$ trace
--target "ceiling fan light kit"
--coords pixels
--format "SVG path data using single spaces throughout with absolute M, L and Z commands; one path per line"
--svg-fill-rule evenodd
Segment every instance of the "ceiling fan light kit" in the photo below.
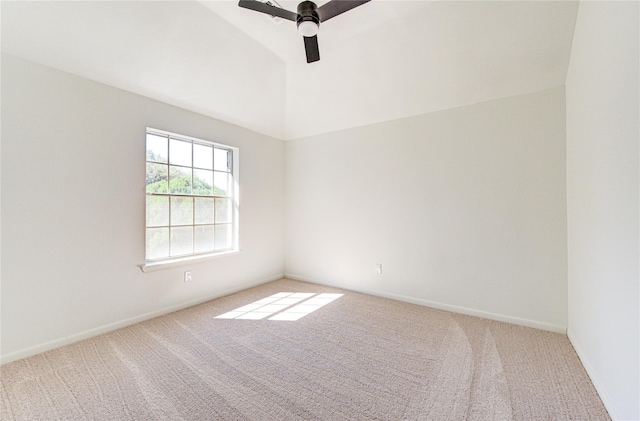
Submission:
M 298 31 L 305 37 L 311 37 L 315 36 L 318 32 L 319 28 L 319 24 L 311 21 L 300 21 L 302 22 L 298 22 Z
M 371 0 L 332 0 L 319 7 L 311 1 L 303 1 L 297 7 L 297 13 L 295 13 L 269 3 L 264 3 L 257 0 L 239 0 L 239 6 L 266 14 L 296 22 L 298 30 L 303 36 L 307 61 L 308 64 L 320 60 L 317 36 L 319 29 L 320 23 L 325 21 L 365 3 Z
M 318 33 L 320 21 L 319 15 L 316 11 L 317 7 L 316 4 L 310 1 L 302 1 L 297 7 L 298 16 L 296 22 L 299 32 L 305 37 L 313 37 Z

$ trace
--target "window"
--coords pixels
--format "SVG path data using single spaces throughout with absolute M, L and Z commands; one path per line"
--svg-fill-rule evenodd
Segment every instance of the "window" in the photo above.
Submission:
M 237 177 L 238 148 L 148 128 L 146 138 L 146 263 L 150 264 L 175 261 L 194 256 L 205 256 L 238 250 Z

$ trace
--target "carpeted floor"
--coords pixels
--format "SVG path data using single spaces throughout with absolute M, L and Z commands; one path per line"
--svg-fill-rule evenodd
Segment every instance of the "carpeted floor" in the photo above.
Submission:
M 1 420 L 157 420 L 607 420 L 609 416 L 565 335 L 436 310 L 415 305 L 284 279 L 3 366 L 1 376 Z M 247 306 L 268 296 L 273 298 Z

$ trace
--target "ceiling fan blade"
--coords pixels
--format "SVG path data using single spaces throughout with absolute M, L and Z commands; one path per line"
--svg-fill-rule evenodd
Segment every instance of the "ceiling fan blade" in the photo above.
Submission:
M 320 59 L 318 43 L 317 36 L 311 37 L 303 37 L 304 41 L 305 49 L 306 53 L 307 63 L 311 63 L 317 61 Z
M 317 8 L 317 12 L 322 23 L 338 15 L 350 10 L 367 2 L 371 0 L 332 0 Z
M 295 13 L 260 1 L 254 0 L 239 0 L 239 6 L 245 8 L 260 12 L 292 21 L 296 21 L 298 15 Z

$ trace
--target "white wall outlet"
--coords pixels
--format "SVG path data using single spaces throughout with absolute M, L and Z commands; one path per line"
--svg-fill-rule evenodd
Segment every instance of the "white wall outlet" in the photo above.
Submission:
M 192 276 L 191 271 L 185 271 L 184 274 L 184 282 L 186 283 L 191 281 L 192 280 Z
M 382 264 L 380 263 L 378 263 L 374 266 L 376 266 L 376 270 L 378 274 L 382 274 Z

